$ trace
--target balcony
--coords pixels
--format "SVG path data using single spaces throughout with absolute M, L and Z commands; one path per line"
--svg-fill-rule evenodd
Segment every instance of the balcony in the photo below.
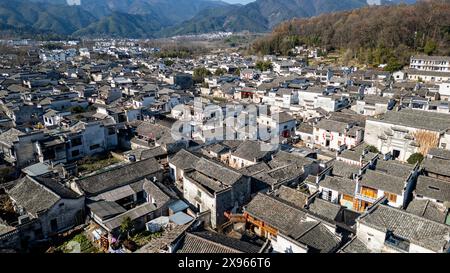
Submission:
M 375 203 L 377 199 L 372 197 L 367 196 L 359 193 L 356 193 L 355 197 L 360 200 L 371 203 Z

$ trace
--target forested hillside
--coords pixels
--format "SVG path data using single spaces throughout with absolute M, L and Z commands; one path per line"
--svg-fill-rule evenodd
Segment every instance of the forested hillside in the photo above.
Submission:
M 372 6 L 348 11 L 322 15 L 307 19 L 296 19 L 285 22 L 276 27 L 271 34 L 253 43 L 253 51 L 262 54 L 277 54 L 288 55 L 290 49 L 297 45 L 319 46 L 327 49 L 344 51 L 348 58 L 356 58 L 360 61 L 369 64 L 389 63 L 394 66 L 403 64 L 407 62 L 410 54 L 417 52 L 428 54 L 450 55 L 450 0 L 420 1 L 414 5 L 384 6 Z

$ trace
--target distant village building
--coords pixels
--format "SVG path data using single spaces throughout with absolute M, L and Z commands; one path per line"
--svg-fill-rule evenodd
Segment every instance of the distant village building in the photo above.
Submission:
M 410 59 L 410 67 L 411 69 L 415 69 L 421 71 L 427 71 L 446 72 L 450 72 L 450 57 L 444 56 L 434 56 L 420 55 L 418 56 L 412 56 Z

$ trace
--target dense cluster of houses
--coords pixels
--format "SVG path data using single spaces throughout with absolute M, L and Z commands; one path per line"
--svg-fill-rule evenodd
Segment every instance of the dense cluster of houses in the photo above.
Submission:
M 272 68 L 266 71 L 257 70 L 259 58 L 225 50 L 195 57 L 162 59 L 152 54 L 158 50 L 143 48 L 134 41 L 102 41 L 91 47 L 72 45 L 63 50 L 51 51 L 27 44 L 14 45 L 27 50 L 28 65 L 9 65 L 9 58 L 1 61 L 0 73 L 0 251 L 30 251 L 55 244 L 73 232 L 83 232 L 91 242 L 104 252 L 175 253 L 285 253 L 450 252 L 450 166 L 449 57 L 412 56 L 410 68 L 393 73 L 375 70 L 358 70 L 352 67 L 309 66 L 305 58 L 319 58 L 316 50 L 308 51 L 305 57 L 264 56 L 263 60 L 271 62 Z M 130 234 L 158 233 L 154 238 L 132 250 L 126 242 Z M 211 72 L 202 83 L 193 82 L 194 69 L 204 67 Z M 97 165 L 93 168 L 86 168 L 87 161 Z

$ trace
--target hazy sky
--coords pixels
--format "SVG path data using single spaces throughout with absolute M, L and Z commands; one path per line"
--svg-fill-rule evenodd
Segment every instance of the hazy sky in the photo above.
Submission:
M 256 1 L 254 0 L 224 0 L 222 1 L 235 4 L 238 3 L 245 4 Z

